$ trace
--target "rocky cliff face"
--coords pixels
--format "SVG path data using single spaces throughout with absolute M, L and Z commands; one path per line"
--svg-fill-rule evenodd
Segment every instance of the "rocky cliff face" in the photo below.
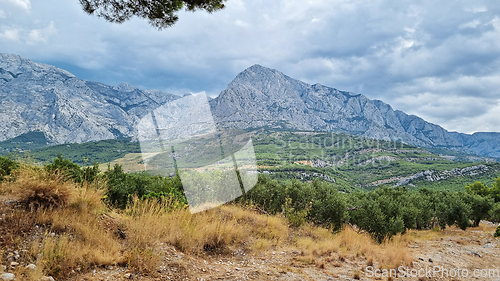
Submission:
M 408 115 L 403 112 L 393 110 L 390 105 L 378 100 L 371 100 L 362 95 L 338 90 L 318 84 L 310 85 L 291 78 L 275 70 L 269 69 L 258 65 L 254 65 L 239 74 L 219 96 L 212 103 L 213 112 L 219 122 L 225 127 L 254 128 L 265 126 L 276 127 L 287 127 L 295 129 L 329 131 L 345 131 L 372 138 L 391 140 L 397 140 L 423 147 L 442 147 L 465 152 L 480 152 L 483 156 L 490 151 L 486 148 L 482 150 L 469 148 L 475 144 L 464 146 L 463 140 L 439 126 L 425 121 L 417 116 Z M 495 142 L 497 151 L 500 139 L 496 138 Z M 469 135 L 459 134 L 465 138 Z
M 123 84 L 113 87 L 98 83 L 81 80 L 70 73 L 52 66 L 36 63 L 16 55 L 0 54 L 0 142 L 31 131 L 42 131 L 51 144 L 58 144 L 72 142 L 83 142 L 122 137 L 130 137 L 134 135 L 134 124 L 145 112 L 177 97 L 169 94 L 156 91 L 142 91 L 127 84 Z
M 214 119 L 221 127 L 238 128 L 257 128 L 265 126 L 292 129 L 326 131 L 343 131 L 371 138 L 401 141 L 421 147 L 440 147 L 490 157 L 500 158 L 500 133 L 476 133 L 472 135 L 449 132 L 437 125 L 427 122 L 420 118 L 392 109 L 390 105 L 378 100 L 371 100 L 362 95 L 338 90 L 318 84 L 312 85 L 293 79 L 276 70 L 255 65 L 240 73 L 217 98 L 210 101 Z M 125 83 L 113 87 L 99 83 L 81 80 L 70 73 L 52 66 L 36 63 L 16 55 L 0 54 L 0 142 L 33 131 L 42 131 L 51 144 L 91 141 L 121 137 L 135 137 L 134 124 L 146 113 L 179 97 L 159 91 L 143 91 Z

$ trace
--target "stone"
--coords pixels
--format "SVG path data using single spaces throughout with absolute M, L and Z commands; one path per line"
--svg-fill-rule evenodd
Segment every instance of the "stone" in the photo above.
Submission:
M 1 279 L 4 281 L 16 280 L 15 279 L 15 275 L 12 273 L 4 273 L 1 275 Z
M 28 264 L 26 267 L 27 269 L 34 270 L 36 269 L 36 265 L 34 264 Z

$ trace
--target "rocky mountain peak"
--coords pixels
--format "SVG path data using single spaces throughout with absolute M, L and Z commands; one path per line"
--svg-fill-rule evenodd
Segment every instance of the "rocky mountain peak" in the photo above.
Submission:
M 56 74 L 62 76 L 66 78 L 77 78 L 69 72 L 47 64 L 36 63 L 30 60 L 24 58 L 18 55 L 1 53 L 0 56 L 0 80 L 7 82 L 17 78 L 21 76 L 26 75 L 33 77 L 40 77 L 49 74 Z
M 382 101 L 370 99 L 363 95 L 342 91 L 319 84 L 311 85 L 292 78 L 276 70 L 256 64 L 242 71 L 217 98 L 209 101 L 215 121 L 222 127 L 244 129 L 251 128 L 270 127 L 300 130 L 331 131 L 342 131 L 370 138 L 400 141 L 422 147 L 436 147 L 500 158 L 500 133 L 478 133 L 471 135 L 449 132 L 439 126 L 397 110 Z M 81 80 L 68 72 L 53 66 L 33 62 L 16 55 L 0 54 L 0 142 L 30 132 L 41 131 L 52 144 L 93 141 L 121 137 L 135 137 L 135 123 L 144 115 L 167 102 L 181 97 L 155 90 L 141 90 L 127 83 L 121 83 L 113 87 L 101 83 Z
M 113 89 L 122 92 L 132 92 L 139 89 L 125 82 L 122 82 L 117 85 L 113 87 Z

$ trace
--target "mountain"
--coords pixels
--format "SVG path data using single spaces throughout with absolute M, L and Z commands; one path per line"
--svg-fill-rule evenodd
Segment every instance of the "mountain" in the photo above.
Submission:
M 76 143 L 123 137 L 130 137 L 134 135 L 134 123 L 146 112 L 178 97 L 170 94 L 158 91 L 143 91 L 125 83 L 112 87 L 99 83 L 82 80 L 64 70 L 48 65 L 33 62 L 16 55 L 0 54 L 0 142 L 9 139 L 31 132 L 43 132 L 49 144 Z
M 443 148 L 490 157 L 500 158 L 500 133 L 478 133 L 471 135 L 449 132 L 437 125 L 428 122 L 416 116 L 407 114 L 398 110 L 393 110 L 391 106 L 379 100 L 370 100 L 366 96 L 343 91 L 317 84 L 311 85 L 291 78 L 278 71 L 255 64 L 239 74 L 217 98 L 211 103 L 214 116 L 222 126 L 234 128 L 283 127 L 292 129 L 322 131 L 343 131 L 370 138 L 400 141 L 421 147 L 432 148 Z
M 428 122 L 416 116 L 406 114 L 379 100 L 370 100 L 366 96 L 343 91 L 317 84 L 311 85 L 291 78 L 278 71 L 258 65 L 254 65 L 240 73 L 217 98 L 209 101 L 215 119 L 220 127 L 240 128 L 245 129 L 250 128 L 269 127 L 305 130 L 345 132 L 371 138 L 400 141 L 425 148 L 444 148 L 477 155 L 500 158 L 500 133 L 476 133 L 472 135 L 450 132 L 437 125 Z M 0 141 L 26 139 L 26 135 L 35 136 L 39 145 L 51 144 L 76 143 L 135 136 L 135 123 L 148 112 L 168 102 L 181 97 L 156 90 L 142 90 L 125 83 L 114 86 L 83 80 L 64 70 L 48 65 L 33 62 L 16 55 L 0 54 Z M 42 133 L 46 140 L 33 132 Z

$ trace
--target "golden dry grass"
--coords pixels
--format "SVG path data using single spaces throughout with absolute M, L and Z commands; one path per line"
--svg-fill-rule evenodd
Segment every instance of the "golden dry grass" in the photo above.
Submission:
M 44 170 L 39 168 L 28 166 L 26 166 L 16 174 L 16 179 L 10 186 L 10 191 L 18 200 L 24 206 L 32 211 L 40 209 L 64 208 L 69 202 L 74 190 L 73 184 L 69 182 L 64 181 L 63 178 L 60 174 L 50 174 Z
M 2 223 L 13 231 L 2 230 L 0 244 L 12 248 L 21 247 L 22 242 L 30 241 L 26 259 L 37 265 L 37 271 L 29 271 L 19 268 L 18 274 L 27 280 L 38 280 L 42 274 L 65 279 L 71 271 L 84 272 L 96 267 L 112 265 L 124 265 L 136 272 L 154 274 L 161 260 L 161 245 L 170 245 L 187 254 L 199 255 L 228 254 L 241 249 L 258 254 L 273 250 L 292 249 L 301 251 L 298 262 L 322 269 L 326 266 L 341 266 L 348 259 L 356 259 L 368 264 L 376 264 L 381 268 L 396 268 L 400 265 L 411 265 L 412 258 L 407 246 L 411 239 L 420 239 L 411 233 L 397 236 L 379 245 L 367 233 L 358 233 L 348 226 L 334 235 L 331 230 L 315 226 L 307 223 L 298 228 L 289 228 L 286 218 L 259 214 L 248 208 L 236 205 L 228 205 L 193 214 L 186 208 L 181 207 L 171 200 L 140 200 L 136 199 L 123 211 L 109 209 L 102 201 L 103 194 L 100 183 L 82 186 L 63 181 L 60 177 L 48 174 L 40 169 L 23 166 L 16 175 L 16 181 L 1 185 L 2 193 L 12 197 L 27 208 L 11 208 Z M 38 236 L 35 226 L 40 226 Z M 32 242 L 28 237 L 36 237 Z
M 408 249 L 408 243 L 410 240 L 409 234 L 401 235 L 397 235 L 381 244 L 376 242 L 366 233 L 358 233 L 348 226 L 344 227 L 342 231 L 336 234 L 332 234 L 329 230 L 311 225 L 305 225 L 299 229 L 299 236 L 295 238 L 297 247 L 303 250 L 306 255 L 310 254 L 316 257 L 329 256 L 333 253 L 337 253 L 341 262 L 345 260 L 346 256 L 353 257 L 362 257 L 368 260 L 372 265 L 375 260 L 381 268 L 396 268 L 401 265 L 409 266 L 412 264 L 413 258 Z
M 2 236 L 8 238 L 0 241 L 5 247 L 18 248 L 35 236 L 29 247 L 27 259 L 38 266 L 38 271 L 28 271 L 18 268 L 16 272 L 28 280 L 37 280 L 42 271 L 55 277 L 62 277 L 78 268 L 82 270 L 88 269 L 94 266 L 112 265 L 124 262 L 121 252 L 122 248 L 112 229 L 104 227 L 101 212 L 107 209 L 102 200 L 102 191 L 91 185 L 80 186 L 63 180 L 59 175 L 49 174 L 44 170 L 26 166 L 20 169 L 16 176 L 16 181 L 1 187 L 25 209 L 12 208 L 3 222 L 10 230 L 5 231 Z M 36 232 L 44 230 L 41 236 Z

